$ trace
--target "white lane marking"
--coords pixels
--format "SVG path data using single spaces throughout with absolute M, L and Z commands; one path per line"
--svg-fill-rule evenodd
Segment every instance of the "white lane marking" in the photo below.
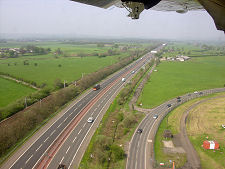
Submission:
M 97 109 L 96 107 L 94 110 L 94 113 Z
M 61 164 L 64 158 L 63 156 L 59 164 Z
M 66 152 L 67 155 L 68 150 L 69 152 L 70 147 L 71 146 L 69 146 Z
M 82 130 L 82 129 L 78 132 L 78 136 Z
M 77 153 L 78 152 L 80 148 L 83 143 L 83 142 L 86 138 L 89 133 L 89 132 L 91 129 L 93 125 L 97 120 L 95 120 L 91 125 L 87 132 L 83 138 L 83 139 L 80 144 L 76 152 L 73 157 L 72 161 L 70 163 L 68 168 L 70 168 L 75 157 L 76 157 Z M 114 94 L 115 96 L 120 89 L 121 88 L 123 88 L 121 86 L 117 88 L 117 89 L 111 97 L 112 98 L 108 99 L 108 101 L 106 103 L 99 112 L 99 113 L 96 118 L 97 119 L 101 113 L 101 112 L 105 107 L 110 100 L 114 97 Z
M 53 134 L 56 130 L 55 130 L 49 135 L 52 136 Z
M 45 142 L 50 138 L 48 137 L 43 141 Z
M 62 123 L 57 127 L 58 129 L 62 124 Z
M 77 137 L 75 137 L 73 141 L 73 143 L 74 143 Z
M 63 121 L 65 122 L 68 118 L 68 117 Z
M 153 128 L 158 119 L 161 118 L 162 115 L 160 115 L 153 123 L 148 134 L 147 139 L 148 139 Z M 147 159 L 146 161 L 147 155 L 146 156 L 147 152 L 147 143 L 149 142 L 146 142 L 145 149 L 145 155 L 144 159 L 145 165 L 145 169 L 147 168 Z
M 104 100 L 102 100 L 101 102 L 102 104 Z
M 86 125 L 86 122 L 83 126 L 83 129 Z
M 41 135 L 42 137 L 44 133 L 46 133 L 46 131 L 48 131 L 58 120 L 62 118 L 65 114 L 63 114 L 63 115 L 59 117 L 56 121 L 47 128 L 45 132 L 43 132 L 26 150 L 26 151 L 23 152 L 19 157 L 18 159 L 17 157 L 17 161 L 16 159 L 12 165 L 11 165 L 9 169 L 11 169 L 18 160 L 26 153 L 29 148 L 37 142 L 37 140 L 41 138 Z M 82 96 L 82 94 L 79 98 L 78 96 L 78 100 L 72 105 L 67 109 L 65 113 L 66 113 L 73 107 L 81 100 L 93 91 L 91 90 L 89 90 L 89 91 Z M 48 149 L 46 149 L 46 150 L 43 154 L 35 164 L 33 168 L 36 166 L 36 165 L 40 160 L 46 152 Z M 50 145 L 49 147 L 53 144 L 54 140 Z M 76 114 L 75 118 L 77 116 Z M 61 131 L 60 135 L 62 133 Z M 58 138 L 57 136 L 56 139 Z
M 28 159 L 25 163 L 27 164 L 29 160 L 34 156 L 32 154 L 30 158 L 28 158 Z
M 42 144 L 35 150 L 38 151 L 39 150 L 42 145 Z
M 78 109 L 76 108 L 73 110 L 76 111 Z

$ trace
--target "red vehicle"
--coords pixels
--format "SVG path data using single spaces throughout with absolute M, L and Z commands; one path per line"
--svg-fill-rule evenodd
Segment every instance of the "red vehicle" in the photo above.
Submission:
M 95 90 L 99 90 L 100 89 L 100 85 L 98 84 L 96 84 L 93 88 L 94 92 Z

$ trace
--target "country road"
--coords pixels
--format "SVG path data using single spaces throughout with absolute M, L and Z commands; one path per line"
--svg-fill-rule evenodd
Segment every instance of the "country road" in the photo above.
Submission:
M 32 140 L 23 146 L 3 164 L 1 168 L 20 169 L 43 168 L 57 168 L 60 163 L 65 164 L 69 168 L 77 168 L 88 145 L 91 138 L 99 124 L 103 116 L 113 99 L 127 82 L 135 75 L 130 72 L 139 70 L 155 56 L 149 53 L 144 56 L 108 78 L 101 83 L 101 88 L 96 91 L 90 90 L 74 103 L 59 116 L 50 124 L 46 125 L 47 127 L 36 134 Z M 88 117 L 94 117 L 94 123 L 87 123 Z M 122 82 L 121 78 L 126 78 L 126 82 Z M 163 48 L 160 45 L 156 50 Z
M 154 141 L 156 132 L 161 121 L 166 115 L 176 107 L 183 103 L 195 98 L 208 95 L 214 93 L 220 92 L 224 92 L 225 88 L 218 88 L 216 89 L 212 89 L 208 90 L 200 91 L 197 93 L 189 93 L 185 95 L 181 96 L 181 102 L 177 102 L 177 98 L 172 99 L 164 103 L 153 109 L 143 109 L 143 113 L 148 113 L 139 125 L 136 130 L 136 132 L 138 128 L 143 130 L 142 134 L 135 132 L 129 144 L 128 156 L 127 160 L 126 169 L 152 169 L 154 166 Z M 155 119 L 154 120 L 153 116 L 157 113 L 158 117 L 159 118 Z M 171 107 L 168 107 L 169 104 L 171 104 Z

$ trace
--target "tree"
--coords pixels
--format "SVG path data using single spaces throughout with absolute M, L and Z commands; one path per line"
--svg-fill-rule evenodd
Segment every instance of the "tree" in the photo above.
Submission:
M 55 52 L 58 56 L 59 55 L 63 54 L 63 53 L 59 47 Z
M 60 79 L 56 79 L 54 82 L 54 87 L 58 89 L 63 88 L 64 85 L 63 84 L 61 80 Z

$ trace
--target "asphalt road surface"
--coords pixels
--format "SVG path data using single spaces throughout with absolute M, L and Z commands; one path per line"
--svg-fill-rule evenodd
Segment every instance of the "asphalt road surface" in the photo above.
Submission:
M 166 115 L 168 113 L 176 107 L 181 104 L 195 98 L 208 95 L 213 93 L 220 92 L 224 92 L 225 88 L 219 88 L 217 89 L 213 89 L 195 92 L 196 93 L 189 93 L 185 95 L 181 96 L 180 100 L 181 100 L 179 103 L 177 98 L 175 98 L 164 103 L 154 109 L 149 113 L 146 116 L 139 125 L 136 130 L 131 140 L 129 145 L 128 156 L 127 160 L 126 169 L 152 169 L 154 165 L 154 144 L 155 134 L 160 123 L 160 122 Z M 159 118 L 155 119 L 154 120 L 153 116 L 157 113 L 158 117 Z M 142 129 L 142 133 L 137 133 L 137 129 Z M 170 107 L 167 105 L 171 105 Z
M 43 168 L 57 168 L 59 164 L 65 164 L 69 168 L 73 168 L 78 166 L 88 144 L 94 132 L 99 124 L 104 113 L 112 101 L 112 99 L 119 91 L 128 80 L 134 75 L 130 72 L 134 70 L 136 72 L 154 56 L 149 53 L 144 56 L 133 63 L 129 65 L 120 71 L 111 76 L 100 84 L 101 88 L 96 91 L 91 91 L 88 93 L 75 104 L 73 105 L 56 121 L 44 132 L 39 136 L 37 140 L 33 142 L 23 154 L 11 165 L 10 169 L 20 169 Z M 88 117 L 93 117 L 94 119 L 93 123 L 87 123 Z M 127 78 L 126 82 L 121 82 L 123 77 Z M 157 50 L 163 47 L 161 46 L 157 48 Z

